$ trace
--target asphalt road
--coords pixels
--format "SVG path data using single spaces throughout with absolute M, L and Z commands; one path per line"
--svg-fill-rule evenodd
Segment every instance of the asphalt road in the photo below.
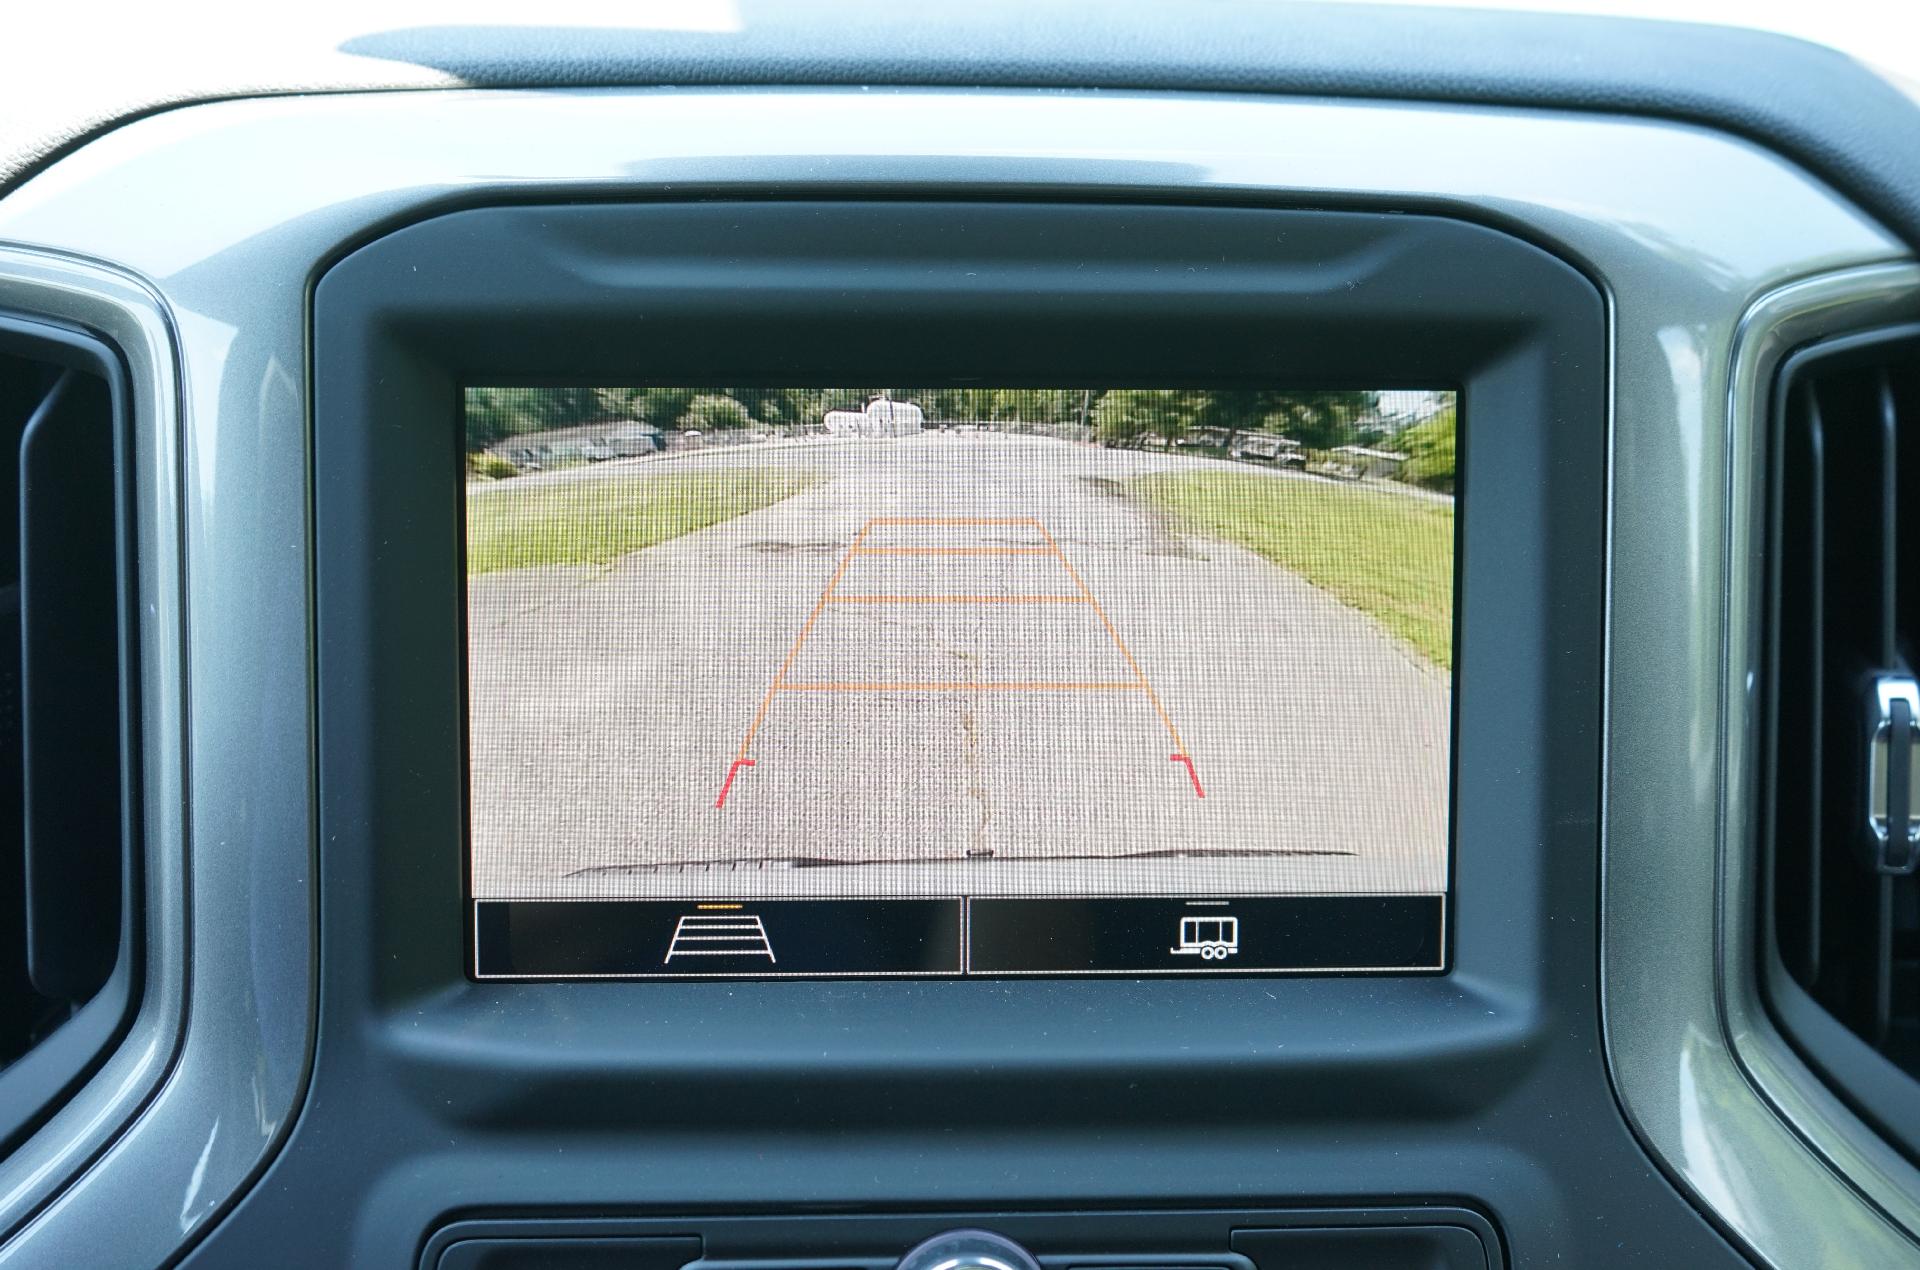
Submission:
M 596 568 L 542 568 L 481 575 L 470 586 L 473 883 L 477 897 L 1098 894 L 1205 895 L 1438 891 L 1446 885 L 1449 682 L 1365 616 L 1236 546 L 1184 536 L 1116 491 L 1126 477 L 1210 461 L 988 434 L 929 434 L 904 440 L 725 451 L 674 462 L 673 469 L 760 463 L 812 467 L 833 477 L 793 499 Z M 618 464 L 565 479 L 627 479 L 650 465 Z M 516 480 L 479 495 L 512 498 Z

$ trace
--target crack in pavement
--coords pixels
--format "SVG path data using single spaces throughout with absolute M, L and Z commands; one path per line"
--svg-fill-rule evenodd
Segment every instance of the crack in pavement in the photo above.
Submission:
M 742 549 L 762 554 L 782 554 L 800 552 L 812 554 L 836 554 L 847 549 L 850 544 L 840 541 L 820 540 L 802 541 L 759 540 L 740 544 Z
M 1139 517 L 1149 533 L 1146 554 L 1203 562 L 1209 561 L 1209 557 L 1194 547 L 1188 537 L 1181 533 L 1172 517 L 1159 509 L 1145 504 L 1128 493 L 1123 482 L 1113 478 L 1081 475 L 1078 479 L 1103 496 L 1122 503 Z M 1079 541 L 1081 545 L 1100 546 L 1080 540 L 1061 539 L 1062 542 Z
M 994 854 L 985 844 L 987 830 L 992 814 L 982 771 L 980 724 L 971 706 L 962 702 L 960 709 L 963 764 L 967 773 L 967 794 L 978 806 L 978 816 L 971 835 L 973 845 L 966 854 L 971 858 L 982 858 Z M 965 668 L 965 682 L 979 682 L 982 659 L 978 652 L 961 646 L 944 637 L 934 621 L 892 618 L 882 612 L 862 612 L 851 615 L 855 620 L 907 630 L 925 640 L 941 653 L 961 662 Z M 975 618 L 970 635 L 977 638 L 982 628 L 982 619 Z
M 964 760 L 968 773 L 968 796 L 978 804 L 978 817 L 972 837 L 973 845 L 968 852 L 969 857 L 993 854 L 985 845 L 986 830 L 991 816 L 991 809 L 987 799 L 980 766 L 980 742 L 978 721 L 970 706 L 961 704 L 961 724 L 964 740 Z

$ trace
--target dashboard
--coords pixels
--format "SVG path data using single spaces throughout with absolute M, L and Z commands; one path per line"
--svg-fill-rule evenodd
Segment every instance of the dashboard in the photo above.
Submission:
M 733 81 L 680 68 L 582 86 L 540 59 L 598 47 L 575 32 L 499 64 L 471 32 L 435 49 L 475 86 L 186 101 L 81 137 L 0 185 L 0 425 L 16 429 L 17 567 L 0 579 L 12 740 L 23 956 L 0 1078 L 0 1265 L 1094 1270 L 1920 1263 L 1913 882 L 1920 615 L 1901 538 L 1920 278 L 1910 101 L 1822 58 L 1771 103 L 1707 74 L 1680 95 L 1600 94 L 1548 65 L 1534 93 L 1468 57 L 1398 91 L 1363 26 L 1310 7 L 1269 85 L 1246 68 L 1278 33 L 1242 12 L 1155 54 L 1155 18 L 1122 17 L 1110 60 L 966 61 L 953 19 L 840 85 L 794 70 L 825 35 L 812 23 Z M 1842 138 L 1791 102 L 1826 75 L 1872 118 Z M 1884 640 L 1839 661 L 1857 607 L 1885 591 Z M 1596 24 L 1595 75 L 1656 24 Z

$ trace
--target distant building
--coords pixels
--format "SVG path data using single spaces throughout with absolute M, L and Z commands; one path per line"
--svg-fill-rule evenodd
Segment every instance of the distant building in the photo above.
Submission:
M 921 408 L 911 403 L 894 401 L 883 395 L 869 400 L 861 411 L 836 410 L 827 412 L 823 420 L 827 431 L 831 435 L 870 437 L 896 437 L 917 433 L 923 430 L 925 422 Z

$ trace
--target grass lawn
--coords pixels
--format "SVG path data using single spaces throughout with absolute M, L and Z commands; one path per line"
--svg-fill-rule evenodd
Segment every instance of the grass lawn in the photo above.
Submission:
M 469 576 L 497 570 L 555 564 L 599 564 L 781 501 L 824 479 L 819 473 L 793 467 L 749 468 L 623 475 L 548 483 L 469 488 L 467 504 Z
M 1452 504 L 1331 483 L 1234 472 L 1190 472 L 1149 475 L 1127 482 L 1129 492 L 1170 515 L 1182 528 L 1245 547 L 1368 614 L 1437 667 L 1450 668 L 1454 559 L 1454 509 Z

